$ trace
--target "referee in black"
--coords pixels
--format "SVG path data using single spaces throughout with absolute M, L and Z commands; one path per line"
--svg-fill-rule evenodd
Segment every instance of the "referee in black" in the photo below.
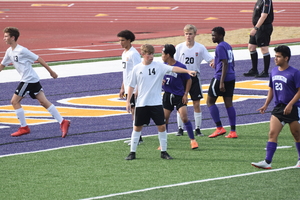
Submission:
M 270 77 L 268 72 L 270 64 L 270 59 L 269 46 L 271 35 L 273 31 L 273 26 L 272 24 L 274 19 L 273 6 L 272 0 L 257 0 L 254 9 L 252 19 L 253 27 L 250 33 L 250 37 L 248 47 L 250 53 L 252 64 L 252 68 L 247 72 L 249 73 L 244 73 L 244 76 L 249 77 L 249 76 L 262 77 Z M 264 69 L 259 75 L 257 67 L 258 61 L 257 47 L 260 47 L 263 55 Z

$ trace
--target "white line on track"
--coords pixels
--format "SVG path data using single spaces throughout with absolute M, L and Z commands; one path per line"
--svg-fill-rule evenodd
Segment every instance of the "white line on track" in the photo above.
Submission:
M 241 174 L 239 174 L 228 176 L 213 178 L 206 179 L 193 181 L 180 183 L 167 185 L 154 187 L 142 189 L 140 190 L 127 191 L 127 192 L 111 194 L 107 195 L 100 196 L 87 198 L 85 199 L 80 199 L 83 200 L 91 200 L 100 199 L 117 196 L 123 195 L 136 193 L 148 191 L 165 188 L 169 188 L 179 186 L 189 185 L 191 184 L 207 182 L 211 181 L 228 179 L 232 178 L 241 177 L 259 174 L 266 173 L 281 171 L 295 168 L 295 166 L 291 166 L 289 167 L 281 168 L 277 169 L 260 171 L 253 172 Z

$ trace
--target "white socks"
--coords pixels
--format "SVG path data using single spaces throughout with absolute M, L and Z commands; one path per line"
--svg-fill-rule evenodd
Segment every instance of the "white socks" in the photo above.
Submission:
M 25 114 L 23 108 L 18 108 L 20 109 L 15 110 L 18 120 L 20 121 L 21 127 L 23 127 L 27 126 L 26 119 L 25 118 Z
M 137 146 L 140 138 L 141 132 L 137 132 L 133 130 L 132 133 L 131 137 L 131 141 L 130 152 L 136 152 Z
M 61 124 L 63 120 L 62 116 L 60 114 L 57 110 L 55 106 L 53 104 L 47 109 L 54 118 Z
M 182 128 L 183 130 L 183 125 L 184 125 L 182 120 L 181 119 L 180 115 L 177 111 L 177 122 L 178 128 Z
M 158 136 L 160 144 L 161 150 L 162 151 L 167 151 L 167 135 L 166 131 L 162 132 L 158 132 Z
M 202 112 L 198 113 L 194 112 L 195 125 L 195 129 L 199 128 L 200 130 L 202 123 Z

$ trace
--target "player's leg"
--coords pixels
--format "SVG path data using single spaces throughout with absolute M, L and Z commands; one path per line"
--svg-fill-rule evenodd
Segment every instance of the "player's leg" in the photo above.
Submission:
M 134 123 L 135 111 L 135 100 L 136 96 L 137 95 L 133 94 L 130 100 L 131 107 L 132 121 L 133 119 L 132 124 L 133 128 L 134 127 Z M 142 135 L 140 135 L 139 141 L 138 145 L 142 143 L 143 143 Z M 128 145 L 131 145 L 131 140 L 125 140 L 124 143 L 128 143 Z M 127 99 L 127 95 L 126 93 L 126 97 Z
M 136 154 L 137 146 L 138 145 L 141 134 L 142 129 L 144 124 L 148 125 L 150 121 L 150 117 L 149 110 L 148 111 L 147 107 L 136 107 L 135 111 L 134 122 L 134 126 L 131 134 L 130 147 L 130 151 L 129 155 L 124 159 L 128 160 L 132 160 L 136 158 Z
M 192 149 L 196 149 L 198 148 L 198 144 L 197 141 L 196 141 L 194 136 L 192 124 L 188 118 L 187 109 L 187 107 L 188 106 L 185 105 L 181 106 L 178 110 L 178 111 L 180 114 L 181 118 L 184 123 L 186 129 L 189 137 L 191 141 L 190 142 L 191 147 Z
M 263 56 L 264 70 L 258 75 L 255 77 L 269 77 L 269 73 L 268 72 L 269 70 L 271 57 L 269 51 L 269 47 L 272 31 L 273 33 L 273 28 L 272 24 L 267 24 L 269 25 L 263 25 L 261 26 L 257 33 L 257 44 L 259 48 L 260 46 Z
M 213 138 L 217 137 L 226 133 L 226 131 L 223 127 L 220 118 L 219 110 L 216 104 L 215 104 L 219 95 L 220 92 L 219 87 L 219 80 L 218 80 L 214 78 L 211 81 L 209 88 L 208 95 L 206 103 L 208 107 L 213 120 L 216 125 L 216 129 L 213 133 L 208 136 L 209 138 Z
M 203 97 L 202 87 L 201 83 L 200 74 L 196 74 L 198 75 L 195 77 L 191 77 L 192 79 L 192 85 L 190 91 L 190 95 L 193 102 L 194 113 L 195 127 L 195 135 L 198 136 L 204 136 L 200 131 L 202 123 L 202 114 L 200 105 L 200 101 Z
M 233 93 L 235 85 L 235 80 L 230 81 L 226 82 L 225 83 L 225 90 L 226 90 L 223 95 L 223 98 L 224 102 L 227 112 L 230 125 L 230 133 L 226 136 L 224 137 L 229 138 L 236 138 L 238 137 L 236 133 L 236 113 L 235 109 L 233 105 Z
M 47 109 L 50 114 L 60 123 L 60 127 L 62 132 L 62 136 L 63 138 L 66 137 L 67 134 L 69 129 L 70 123 L 70 121 L 68 120 L 63 119 L 63 118 L 60 114 L 56 108 L 46 97 L 43 91 L 41 89 L 39 93 L 35 95 L 35 97 L 43 107 Z
M 271 169 L 271 165 L 272 159 L 274 155 L 277 148 L 277 142 L 278 136 L 283 127 L 283 125 L 278 118 L 273 115 L 272 114 L 270 121 L 270 125 L 269 137 L 268 141 L 266 145 L 266 153 L 265 160 L 262 161 L 257 163 L 250 163 L 254 166 L 258 168 L 269 169 Z
M 257 67 L 258 63 L 258 54 L 256 48 L 257 48 L 256 37 L 257 36 L 250 36 L 248 47 L 248 51 L 249 49 L 251 59 L 252 67 L 248 72 L 243 74 L 243 75 L 247 77 L 252 76 L 254 76 L 258 75 L 258 71 Z
M 164 108 L 164 113 L 166 126 L 166 130 L 168 133 L 168 126 L 170 115 L 172 111 L 168 110 L 169 109 Z
M 23 98 L 22 96 L 18 96 L 17 94 L 14 94 L 11 100 L 11 103 L 15 111 L 17 117 L 20 123 L 20 128 L 15 132 L 10 135 L 15 137 L 30 133 L 30 130 L 26 122 L 25 113 L 20 103 Z
M 290 130 L 294 138 L 295 142 L 296 149 L 298 153 L 298 160 L 296 166 L 296 168 L 300 168 L 300 125 L 298 121 L 294 121 L 296 122 L 293 122 L 289 124 L 290 126 Z
M 236 112 L 234 107 L 232 103 L 232 97 L 223 97 L 223 98 L 225 105 L 228 116 L 229 121 L 230 125 L 230 133 L 226 136 L 224 137 L 229 138 L 236 138 L 238 137 L 236 133 Z
M 167 152 L 167 135 L 165 123 L 165 119 L 164 115 L 163 106 L 150 106 L 150 109 L 148 110 L 150 114 L 152 119 L 156 125 L 158 130 L 158 135 L 160 146 L 161 154 L 161 158 L 166 159 L 173 159 Z

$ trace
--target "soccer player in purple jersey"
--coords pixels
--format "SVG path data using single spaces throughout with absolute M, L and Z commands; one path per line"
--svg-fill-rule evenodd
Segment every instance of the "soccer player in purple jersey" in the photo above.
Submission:
M 164 76 L 163 83 L 163 87 L 164 91 L 163 100 L 164 113 L 166 122 L 166 129 L 168 132 L 168 126 L 169 118 L 171 113 L 174 109 L 175 106 L 183 122 L 188 133 L 190 140 L 190 144 L 192 149 L 198 149 L 198 144 L 194 136 L 192 124 L 188 118 L 187 113 L 188 93 L 190 89 L 192 82 L 190 75 L 186 74 L 182 74 L 173 72 L 169 72 Z M 162 53 L 162 59 L 165 64 L 172 66 L 177 66 L 186 69 L 185 65 L 179 62 L 174 59 L 174 55 L 176 51 L 175 47 L 171 44 L 165 44 Z
M 225 31 L 223 27 L 216 27 L 212 29 L 212 41 L 218 44 L 215 51 L 215 60 L 214 62 L 215 74 L 211 81 L 208 93 L 207 104 L 211 115 L 217 127 L 214 133 L 208 136 L 210 138 L 214 138 L 218 136 L 222 135 L 226 133 L 226 131 L 223 127 L 220 119 L 218 107 L 215 104 L 219 96 L 223 96 L 223 98 L 227 112 L 231 128 L 230 133 L 224 137 L 229 138 L 237 138 L 236 129 L 236 112 L 232 102 L 233 95 L 235 83 L 234 58 L 232 48 L 228 43 L 224 41 Z
M 272 112 L 270 120 L 270 124 L 269 137 L 268 141 L 266 145 L 266 155 L 265 160 L 257 163 L 252 162 L 251 164 L 256 167 L 266 169 L 271 169 L 271 164 L 273 156 L 277 148 L 277 141 L 279 134 L 286 123 L 289 123 L 290 129 L 295 141 L 295 145 L 298 152 L 298 161 L 295 167 L 300 169 L 300 126 L 299 122 L 300 104 L 299 97 L 300 99 L 300 71 L 293 67 L 289 66 L 289 61 L 291 56 L 291 52 L 288 46 L 280 45 L 274 49 L 275 51 L 275 63 L 278 67 L 273 68 L 270 76 L 269 87 L 268 95 L 264 105 L 257 110 L 263 114 L 274 97 L 275 106 Z

